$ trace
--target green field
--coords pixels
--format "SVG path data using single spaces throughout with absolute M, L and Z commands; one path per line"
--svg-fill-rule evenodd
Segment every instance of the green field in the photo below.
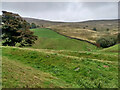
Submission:
M 61 87 L 78 88 L 105 88 L 109 87 L 110 88 L 114 88 L 118 87 L 118 85 L 117 78 L 118 80 L 117 74 L 118 76 L 117 69 L 117 60 L 111 61 L 109 62 L 101 60 L 98 57 L 98 60 L 90 58 L 82 58 L 74 56 L 67 55 L 65 54 L 61 54 L 55 53 L 51 51 L 44 51 L 31 49 L 25 48 L 27 49 L 21 48 L 23 49 L 18 48 L 8 47 L 3 47 L 3 59 L 3 65 L 6 65 L 5 69 L 3 66 L 3 87 L 12 87 L 10 83 L 11 82 L 15 83 L 15 85 L 13 84 L 12 83 L 13 87 L 52 87 L 50 82 L 51 81 L 46 81 L 47 85 L 43 83 L 35 81 L 33 84 L 33 86 L 30 85 L 31 81 L 29 81 L 30 76 L 28 75 L 32 73 L 33 71 L 33 76 L 36 71 L 39 72 L 39 71 L 42 72 L 51 74 L 52 76 L 57 78 L 61 80 L 61 82 L 59 82 L 55 80 L 55 82 L 53 80 L 53 83 L 58 82 L 56 83 L 59 83 L 55 86 L 57 87 L 63 82 L 66 84 L 62 85 L 61 86 Z M 19 74 L 23 75 L 21 77 L 23 79 L 25 78 L 25 81 L 23 85 L 22 86 L 22 82 L 20 78 Z M 27 67 L 29 67 L 33 69 L 34 70 L 29 71 L 28 69 L 26 70 Z M 40 77 L 38 73 L 38 79 L 42 78 L 42 76 Z M 14 69 L 20 68 L 20 67 L 22 68 L 15 71 Z M 45 78 L 43 75 L 43 78 L 48 79 L 49 79 L 49 76 Z M 7 60 L 5 59 L 4 58 L 5 57 L 7 57 Z M 11 64 L 15 64 L 16 65 L 11 65 Z M 37 83 L 37 85 L 35 84 L 34 83 Z M 54 84 L 53 85 L 52 83 L 53 87 L 54 87 Z M 17 73 L 18 77 L 16 75 Z M 28 79 L 26 79 L 27 76 Z M 14 70 L 15 72 L 12 71 Z
M 35 32 L 33 33 L 39 37 L 39 38 L 33 46 L 33 48 L 42 49 L 47 49 L 62 50 L 68 50 L 83 51 L 81 50 L 91 51 L 97 49 L 97 47 L 86 42 L 80 41 L 74 39 L 70 39 L 66 37 L 60 35 L 53 31 L 49 29 L 41 28 L 43 29 L 33 29 L 31 30 Z
M 3 83 L 2 82 L 3 86 L 1 87 L 6 88 L 18 88 L 16 87 L 23 88 L 28 88 L 26 87 L 33 88 L 38 88 L 36 87 L 43 88 L 52 88 L 59 87 L 57 88 L 67 87 L 68 85 L 62 80 L 58 79 L 58 78 L 51 75 L 52 74 L 46 73 L 44 72 L 31 67 L 26 65 L 27 64 L 20 63 L 19 61 L 15 61 L 15 59 L 8 59 L 8 58 L 3 56 L 3 74 L 2 78 L 3 77 L 2 81 Z
M 114 52 L 118 53 L 119 46 L 120 44 L 119 44 L 112 46 L 108 48 L 106 48 L 100 51 L 106 52 L 110 52 L 113 53 L 111 52 L 116 53 Z
M 89 43 L 68 38 L 60 35 L 53 31 L 48 29 L 33 29 L 31 30 L 35 32 L 33 33 L 39 37 L 39 38 L 36 42 L 32 47 L 21 48 L 17 47 L 11 47 L 5 46 L 7 47 L 2 47 L 2 61 L 3 71 L 2 69 L 3 88 L 55 88 L 117 88 L 118 86 L 118 53 L 116 52 L 110 52 L 113 51 L 118 51 L 117 47 L 119 46 L 117 45 L 113 46 L 109 48 L 104 49 L 100 49 L 96 48 L 96 46 L 89 44 Z
M 89 41 L 95 43 L 96 40 L 101 37 L 112 36 L 116 37 L 118 34 L 118 21 L 117 19 L 107 20 L 92 20 L 80 22 L 57 22 L 45 20 L 36 19 L 32 18 L 25 18 L 25 21 L 26 19 L 29 23 L 33 23 L 33 22 L 40 26 L 42 25 L 43 26 L 47 28 L 50 28 L 55 31 L 67 36 L 76 38 Z M 96 31 L 92 30 L 95 28 L 96 28 Z

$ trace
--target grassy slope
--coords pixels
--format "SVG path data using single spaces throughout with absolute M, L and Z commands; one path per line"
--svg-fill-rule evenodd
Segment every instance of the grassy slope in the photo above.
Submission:
M 60 50 L 51 50 L 53 51 L 49 51 L 51 52 L 59 54 L 70 55 L 71 56 L 75 56 L 81 58 L 89 58 L 101 60 L 108 61 L 117 61 L 118 59 L 118 55 L 115 53 L 109 53 L 97 52 L 99 51 L 95 52 L 83 51 L 74 51 Z
M 2 73 L 1 75 L 2 71 L 2 48 L 0 46 L 0 89 L 2 89 Z
M 118 53 L 119 49 L 120 48 L 118 48 L 120 44 L 119 44 L 112 46 L 108 48 L 106 48 L 100 51 L 105 52 L 114 52 Z
M 117 79 L 118 72 L 117 74 L 117 64 L 115 64 L 112 60 L 111 63 L 105 62 L 107 61 L 102 61 L 102 62 L 88 58 L 89 59 L 84 58 L 80 59 L 81 58 L 76 58 L 68 56 L 61 55 L 57 53 L 47 53 L 46 51 L 44 52 L 33 51 L 24 49 L 13 48 L 7 47 L 3 47 L 3 56 L 8 58 L 10 61 L 21 62 L 19 63 L 24 64 L 27 66 L 31 67 L 36 70 L 40 70 L 40 71 L 52 74 L 55 77 L 59 78 L 60 80 L 65 82 L 70 87 L 78 87 L 83 88 L 81 87 L 89 88 L 87 87 L 91 88 L 94 87 L 98 88 L 102 87 L 105 88 L 110 87 L 117 87 L 118 83 L 117 82 L 118 77 Z M 4 71 L 2 72 L 6 72 L 5 68 Z M 114 61 L 117 62 L 117 60 Z M 23 69 L 24 71 L 24 66 Z M 63 87 L 65 87 L 64 85 Z M 48 86 L 49 88 L 49 85 Z M 73 86 L 70 86 L 71 85 Z
M 113 87 L 111 88 L 116 87 L 118 86 L 117 79 L 118 79 L 117 74 L 118 76 L 117 69 L 117 58 L 118 58 L 116 54 L 112 54 L 107 52 L 103 52 L 104 50 L 100 52 L 93 52 L 96 47 L 92 45 L 85 42 L 75 40 L 67 38 L 47 29 L 35 29 L 31 30 L 34 31 L 35 35 L 39 36 L 39 38 L 35 45 L 31 48 L 22 48 L 24 49 L 9 47 L 3 47 L 3 87 L 41 87 L 45 88 L 50 87 L 48 88 L 61 87 L 73 87 L 73 88 L 77 87 L 81 88 L 85 88 L 89 87 L 90 88 L 94 87 L 98 88 L 103 87 L 101 88 Z M 115 50 L 117 46 L 115 46 L 114 48 Z M 56 50 L 50 50 L 52 49 L 58 49 Z M 89 49 L 93 51 L 88 51 Z M 78 50 L 76 51 L 71 51 L 73 50 Z M 39 49 L 34 49 L 34 48 L 38 48 Z M 44 48 L 48 48 L 49 49 L 44 49 Z M 24 80 L 24 82 L 22 81 L 20 80 Z M 113 48 L 110 48 L 111 49 L 113 50 Z M 62 49 L 64 50 L 59 50 Z
M 37 70 L 29 66 L 27 66 L 21 63 L 16 60 L 11 60 L 5 57 L 3 57 L 3 63 L 2 61 L 3 67 L 3 77 L 2 75 L 3 79 L 3 84 L 2 82 L 3 86 L 1 87 L 6 88 L 11 88 L 15 87 L 14 88 L 18 87 L 21 88 L 26 88 L 28 87 L 35 88 L 33 87 L 38 88 L 47 88 L 45 87 L 53 88 L 57 87 L 60 88 L 64 87 L 68 87 L 68 85 L 63 81 L 62 81 L 59 79 L 55 77 L 54 77 L 48 73 L 43 72 L 39 70 Z
M 93 43 L 96 43 L 96 40 L 101 37 L 112 36 L 116 37 L 118 33 L 118 21 L 116 20 L 92 20 L 94 21 L 90 21 L 75 23 L 65 23 L 57 25 L 52 25 L 47 27 L 50 28 L 55 31 L 60 33 L 61 34 L 71 37 L 80 39 L 89 41 Z M 96 28 L 96 31 L 93 30 L 93 28 Z
M 41 29 L 33 29 L 31 30 L 35 32 L 33 33 L 39 37 L 39 38 L 33 46 L 33 48 L 37 48 L 42 49 L 40 48 L 45 49 L 49 49 L 62 50 L 60 49 L 67 50 L 74 50 L 78 51 L 85 50 L 87 51 L 90 50 L 88 51 L 96 49 L 96 46 L 90 44 L 85 42 L 76 40 L 74 39 L 70 39 L 66 37 L 62 36 L 51 30 L 47 29 L 43 29 L 45 28 Z
M 63 27 L 68 27 L 73 28 L 71 27 L 75 28 L 79 28 L 83 29 L 84 26 L 86 29 L 94 29 L 92 28 L 96 27 L 98 31 L 106 31 L 107 27 L 108 28 L 111 30 L 117 29 L 118 24 L 118 20 L 94 20 L 79 22 L 60 22 L 50 21 L 37 19 L 31 18 L 25 18 L 23 19 L 27 20 L 27 22 L 31 23 L 35 23 L 40 26 L 43 25 L 45 27 L 56 25 L 61 25 Z

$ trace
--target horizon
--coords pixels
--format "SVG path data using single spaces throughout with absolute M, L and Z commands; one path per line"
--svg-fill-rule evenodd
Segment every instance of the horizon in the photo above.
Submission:
M 72 22 L 66 21 L 57 21 L 45 19 L 32 17 L 26 17 L 22 16 L 18 13 L 10 12 L 12 13 L 20 15 L 22 18 L 27 18 L 40 20 L 47 21 L 54 22 L 58 23 L 56 22 L 61 23 L 78 23 L 83 22 L 96 21 L 103 21 L 116 20 L 120 20 L 118 18 L 116 19 L 99 19 L 89 20 L 77 21 L 70 21 Z M 0 14 L 1 17 L 3 15 L 1 14 Z M 7 12 L 9 12 L 8 10 Z
M 96 21 L 103 21 L 116 20 L 120 20 L 118 19 L 99 19 L 89 20 L 77 21 L 70 22 L 68 21 L 53 21 L 55 20 L 51 21 L 53 20 L 42 19 L 38 18 L 26 17 L 21 17 L 24 18 L 29 18 L 34 19 L 47 21 L 54 22 L 67 23 L 76 23 L 83 22 Z

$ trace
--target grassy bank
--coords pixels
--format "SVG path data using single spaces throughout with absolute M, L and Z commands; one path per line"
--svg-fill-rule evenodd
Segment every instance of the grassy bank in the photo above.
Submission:
M 118 52 L 117 54 L 118 48 L 117 50 L 118 45 L 109 48 L 103 49 L 102 50 L 97 48 L 93 45 L 86 42 L 68 38 L 58 34 L 55 32 L 49 29 L 42 28 L 40 29 L 32 29 L 33 33 L 38 36 L 38 39 L 32 47 L 21 48 L 17 47 L 11 47 L 5 46 L 7 47 L 2 47 L 2 65 L 3 69 L 2 71 L 3 79 L 2 77 L 3 83 L 3 88 L 55 88 L 117 88 L 118 86 Z
M 118 77 L 117 68 L 117 64 L 115 64 L 112 60 L 111 63 L 110 63 L 103 61 L 101 62 L 97 60 L 92 59 L 92 57 L 90 58 L 76 58 L 65 55 L 60 54 L 56 53 L 51 53 L 43 52 L 43 51 L 41 52 L 33 50 L 29 50 L 16 48 L 8 47 L 3 47 L 3 56 L 8 58 L 11 61 L 9 62 L 13 61 L 18 62 L 25 65 L 30 67 L 36 70 L 51 74 L 53 76 L 58 78 L 62 81 L 64 81 L 68 86 L 69 84 L 69 88 L 71 87 L 88 88 L 105 88 L 109 87 L 110 88 L 114 88 L 118 86 L 118 80 L 117 82 Z M 6 72 L 6 69 L 5 71 L 2 72 Z M 4 62 L 4 59 L 3 60 Z
M 73 39 L 68 38 L 58 34 L 55 32 L 49 29 L 42 28 L 40 29 L 32 29 L 32 30 L 36 36 L 37 35 L 39 37 L 38 39 L 33 46 L 33 48 L 43 49 L 47 49 L 62 50 L 69 50 L 82 51 L 80 50 L 84 51 L 82 50 L 91 51 L 97 49 L 97 47 L 93 45 L 86 42 Z

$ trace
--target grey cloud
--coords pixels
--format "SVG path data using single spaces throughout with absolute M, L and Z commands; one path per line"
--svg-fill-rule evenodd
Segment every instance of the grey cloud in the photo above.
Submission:
M 1 4 L 3 5 L 2 6 L 3 10 L 11 11 L 19 14 L 23 16 L 44 19 L 56 21 L 81 21 L 95 19 L 113 19 L 117 18 L 118 10 L 117 12 L 118 6 L 117 8 L 117 3 L 113 2 L 83 2 L 5 2 Z
M 59 11 L 62 10 L 66 9 L 68 4 L 69 3 L 57 3 L 53 2 L 55 3 L 49 2 L 3 2 L 3 9 L 9 9 L 7 8 L 15 10 L 19 10 L 22 11 L 20 10 L 24 11 L 22 10 L 29 12 L 37 12 L 35 11 L 41 12 L 39 11 L 43 12 L 50 11 L 55 11 L 59 9 Z

